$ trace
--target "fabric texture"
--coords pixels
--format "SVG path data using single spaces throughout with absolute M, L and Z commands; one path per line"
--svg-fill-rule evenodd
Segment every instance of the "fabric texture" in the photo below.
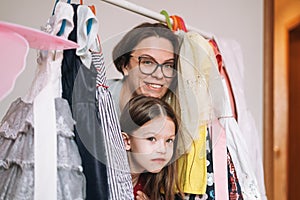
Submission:
M 186 32 L 179 31 L 177 33 L 181 39 L 182 43 L 180 48 L 180 52 L 178 68 L 178 88 L 176 96 L 178 99 L 180 106 L 179 114 L 182 120 L 184 134 L 195 140 L 199 137 L 198 132 L 200 125 L 206 125 L 211 121 L 220 116 L 225 102 L 224 96 L 224 92 L 222 88 L 221 77 L 217 68 L 217 62 L 212 49 L 207 40 L 198 33 L 194 32 Z M 206 180 L 208 178 L 204 178 L 201 187 L 193 191 L 188 191 L 188 193 L 197 194 L 205 194 L 207 185 Z M 201 143 L 198 142 L 197 147 L 204 150 L 203 155 L 205 155 L 205 139 L 202 138 Z M 206 169 L 206 159 L 202 159 L 201 163 L 198 163 L 198 168 Z M 200 173 L 202 177 L 207 177 L 207 170 L 200 172 L 196 170 L 194 173 Z M 190 146 L 187 142 L 184 146 Z M 226 156 L 224 158 L 226 164 Z M 225 170 L 225 175 L 228 173 Z
M 118 116 L 117 116 L 114 103 L 110 91 L 106 88 L 108 88 L 106 78 L 106 69 L 104 63 L 104 58 L 102 52 L 92 52 L 92 60 L 94 64 L 97 71 L 97 76 L 96 80 L 97 86 L 97 90 L 96 97 L 98 101 L 98 111 L 99 117 L 103 125 L 101 131 L 103 132 L 105 140 L 105 145 L 107 156 L 106 164 L 107 166 L 108 182 L 111 194 L 110 199 L 125 199 L 123 200 L 133 199 L 133 192 L 132 180 L 130 171 L 129 162 L 127 156 L 123 139 L 121 134 L 121 130 Z
M 134 197 L 138 196 L 137 195 L 137 191 L 141 191 L 144 192 L 143 189 L 145 182 L 140 176 L 138 180 L 138 181 L 134 187 L 134 191 L 133 189 L 134 193 Z
M 243 198 L 243 197 L 240 185 L 237 177 L 235 168 L 231 158 L 230 153 L 227 148 L 227 154 L 228 172 L 228 180 L 229 198 L 231 200 L 242 200 Z
M 133 199 L 133 189 L 129 166 L 126 153 L 120 131 L 118 119 L 115 114 L 115 109 L 109 92 L 105 86 L 106 85 L 105 68 L 103 60 L 103 55 L 101 51 L 91 52 L 90 46 L 85 46 L 90 50 L 86 52 L 91 59 L 91 65 L 87 67 L 83 62 L 86 54 L 78 56 L 78 51 L 72 50 L 64 52 L 64 56 L 62 72 L 63 90 L 63 97 L 67 99 L 72 108 L 72 112 L 76 123 L 76 139 L 82 159 L 83 165 L 83 169 L 87 179 L 87 199 Z M 78 30 L 78 28 L 87 28 L 81 26 L 74 29 L 69 38 L 70 40 L 77 41 L 79 34 L 87 34 L 87 32 Z M 87 41 L 99 42 L 96 37 L 94 39 L 92 33 L 88 36 L 80 36 L 81 40 L 85 37 Z M 74 9 L 79 11 L 83 9 L 77 9 L 81 5 L 73 5 Z M 83 20 L 74 18 L 74 23 Z M 79 13 L 77 17 L 87 16 Z M 102 46 L 98 43 L 99 51 Z M 100 83 L 102 86 L 97 88 Z
M 221 54 L 215 41 L 210 41 L 215 50 L 216 56 L 219 57 L 219 70 L 222 76 L 222 80 L 223 86 L 225 92 L 226 102 L 223 115 L 220 119 L 222 125 L 226 131 L 227 143 L 229 151 L 231 155 L 232 161 L 235 168 L 241 189 L 243 193 L 243 197 L 246 199 L 260 199 L 264 196 L 261 192 L 261 187 L 257 181 L 258 179 L 255 174 L 256 166 L 251 165 L 250 160 L 250 156 L 253 156 L 252 152 L 249 151 L 247 144 L 248 142 L 245 137 L 246 135 L 242 132 L 245 131 L 246 133 L 250 130 L 241 130 L 240 125 L 237 120 L 237 118 L 244 115 L 244 113 L 240 113 L 237 109 L 245 106 L 245 102 L 239 94 L 243 91 L 238 90 L 237 94 L 236 96 L 233 89 L 236 87 L 234 82 L 240 79 L 239 74 L 236 74 L 237 77 L 231 77 L 230 80 L 226 69 L 225 68 L 225 62 L 224 58 L 228 59 L 228 64 L 233 65 L 237 65 L 242 63 L 236 62 L 230 62 L 240 55 L 238 52 L 235 54 L 228 57 L 228 53 L 233 49 L 228 49 L 225 53 L 226 57 L 225 58 L 221 52 Z M 253 144 L 255 150 L 257 150 L 258 144 Z M 251 124 L 251 120 L 249 120 L 249 124 Z M 253 133 L 250 137 L 253 138 Z M 233 82 L 232 79 L 236 79 Z M 259 161 L 258 164 L 262 164 Z
M 199 133 L 200 136 L 199 139 L 195 140 L 188 154 L 183 156 L 178 159 L 178 163 L 179 169 L 178 174 L 181 176 L 180 179 L 182 186 L 183 190 L 185 193 L 196 194 L 204 194 L 206 188 L 207 178 L 206 174 L 207 170 L 206 164 L 204 166 L 202 163 L 206 163 L 206 159 L 205 149 L 203 151 L 203 147 L 202 143 L 206 141 L 205 136 L 206 138 L 207 129 L 205 125 L 200 128 Z
M 227 155 L 228 162 L 229 188 L 229 198 L 238 199 L 261 199 L 258 189 L 257 181 L 254 172 L 254 168 L 250 165 L 249 160 L 250 155 L 247 147 L 245 139 L 237 123 L 236 119 L 238 114 L 236 108 L 240 106 L 240 101 L 235 98 L 233 91 L 233 86 L 228 76 L 227 70 L 224 68 L 223 55 L 219 50 L 216 43 L 213 39 L 209 41 L 213 48 L 216 58 L 218 61 L 218 67 L 220 74 L 222 77 L 222 87 L 224 91 L 224 97 L 225 101 L 223 105 L 223 111 L 219 118 L 219 122 L 226 132 L 226 141 L 228 150 Z M 234 195 L 236 191 L 232 192 L 233 186 L 237 186 L 239 184 L 242 192 L 241 196 L 240 194 Z M 231 55 L 230 59 L 231 59 L 239 54 L 234 54 L 236 55 Z M 231 172 L 235 171 L 237 176 L 235 179 L 234 173 Z
M 206 141 L 207 145 L 206 146 L 207 170 L 207 185 L 206 192 L 207 200 L 213 200 L 215 197 L 215 189 L 214 184 L 215 186 L 214 179 L 213 163 L 212 148 L 212 142 L 211 138 L 210 133 L 211 132 L 209 128 L 207 130 L 208 133 L 206 137 Z
M 13 102 L 2 120 L 0 128 L 0 199 L 33 199 L 34 191 L 34 152 L 33 154 L 34 138 L 33 104 L 24 102 L 19 98 Z M 60 98 L 55 99 L 56 115 L 57 137 L 57 160 L 57 199 L 63 200 L 67 199 L 71 200 L 76 199 L 85 199 L 85 178 L 82 172 L 81 159 L 79 155 L 78 148 L 74 140 L 73 126 L 74 124 L 69 107 L 66 101 Z
M 104 163 L 96 159 L 93 154 L 94 152 L 90 152 L 84 144 L 80 135 L 81 132 L 87 136 L 83 137 L 94 141 L 94 145 L 89 148 L 101 148 L 102 152 L 104 152 L 103 138 L 102 134 L 98 134 L 97 129 L 100 125 L 96 113 L 97 110 L 95 97 L 96 91 L 96 77 L 97 73 L 94 67 L 90 70 L 83 65 L 80 59 L 76 54 L 76 49 L 71 49 L 69 50 L 64 50 L 64 54 L 61 68 L 62 74 L 62 97 L 67 100 L 71 108 L 72 114 L 76 122 L 75 131 L 74 129 L 76 142 L 78 146 L 80 155 L 82 159 L 83 172 L 86 178 L 86 199 L 109 199 L 109 192 L 107 178 L 106 167 Z M 77 90 L 82 94 L 76 94 L 77 100 L 76 100 L 81 107 L 75 109 L 76 111 L 74 114 L 73 95 L 73 87 L 77 76 L 80 77 L 83 82 Z M 73 20 L 74 24 L 74 28 L 67 39 L 76 42 L 77 40 L 77 9 L 79 5 L 75 4 L 72 4 L 74 12 Z M 78 130 L 78 126 L 81 122 L 86 125 Z M 80 97 L 82 97 L 84 101 L 80 105 Z M 84 75 L 85 71 L 88 75 Z
M 74 138 L 74 121 L 71 114 L 69 105 L 65 100 L 61 98 L 60 69 L 62 58 L 62 51 L 41 51 L 39 56 L 38 63 L 37 72 L 30 89 L 23 99 L 19 98 L 13 102 L 1 122 L 0 127 L 0 199 L 33 199 L 35 186 L 35 157 L 34 151 L 35 141 L 34 143 L 35 134 L 39 134 L 35 129 L 37 125 L 34 119 L 34 106 L 36 97 L 40 95 L 41 91 L 49 89 L 53 99 L 48 100 L 53 101 L 54 107 L 54 124 L 56 132 L 49 134 L 54 134 L 57 139 L 57 199 L 85 199 L 85 178 L 82 171 L 81 160 Z M 56 10 L 55 15 L 50 18 L 47 25 L 47 32 L 55 35 L 61 20 L 65 19 L 69 22 L 73 12 L 69 13 L 72 9 L 70 5 L 60 2 L 57 9 L 62 11 L 60 8 L 64 7 L 64 15 Z M 66 36 L 69 35 L 68 28 L 72 27 L 73 23 L 67 23 Z M 49 115 L 43 115 L 45 121 Z
M 247 141 L 245 145 L 251 160 L 255 160 L 258 162 L 251 162 L 249 167 L 254 170 L 258 185 L 260 194 L 262 199 L 267 199 L 265 188 L 264 177 L 263 165 L 262 158 L 262 148 L 260 142 L 260 138 L 253 116 L 247 106 L 246 100 L 244 92 L 244 85 L 243 81 L 244 75 L 244 67 L 242 51 L 240 45 L 236 41 L 224 38 L 214 37 L 216 43 L 222 56 L 223 62 L 223 67 L 226 68 L 226 71 L 230 80 L 235 102 L 237 117 L 237 122 L 242 134 L 243 140 Z

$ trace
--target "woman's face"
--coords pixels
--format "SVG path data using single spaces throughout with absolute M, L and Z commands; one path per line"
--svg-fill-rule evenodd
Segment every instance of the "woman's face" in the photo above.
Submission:
M 139 63 L 138 56 L 145 56 L 153 58 L 156 62 L 160 64 L 167 63 L 174 63 L 174 49 L 171 42 L 165 38 L 153 37 L 155 36 L 144 39 L 140 42 L 135 48 L 131 54 L 134 57 L 131 57 L 128 65 L 124 67 L 123 71 L 126 76 L 127 85 L 132 93 L 141 94 L 146 96 L 150 96 L 154 97 L 159 98 L 163 97 L 166 93 L 173 79 L 164 77 L 160 66 L 150 75 L 146 75 L 142 73 L 139 69 Z
M 142 126 L 131 134 L 127 142 L 129 145 L 128 157 L 129 157 L 131 172 L 134 173 L 141 173 L 146 171 L 149 172 L 156 173 L 160 172 L 162 168 L 168 164 L 172 157 L 173 153 L 174 144 L 175 136 L 175 126 L 173 121 L 168 117 L 164 116 L 160 116 L 153 119 L 154 120 L 149 121 Z

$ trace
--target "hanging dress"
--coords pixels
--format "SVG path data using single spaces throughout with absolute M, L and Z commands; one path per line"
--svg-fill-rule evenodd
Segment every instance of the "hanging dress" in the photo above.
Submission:
M 251 155 L 247 143 L 248 141 L 245 140 L 245 136 L 238 123 L 236 119 L 239 114 L 240 113 L 236 113 L 236 109 L 239 105 L 240 101 L 233 101 L 236 100 L 233 96 L 232 85 L 227 74 L 227 70 L 224 68 L 224 64 L 222 58 L 222 53 L 220 57 L 220 64 L 219 68 L 222 75 L 222 82 L 226 97 L 226 103 L 224 108 L 224 112 L 223 116 L 219 120 L 222 125 L 226 131 L 227 143 L 228 149 L 230 153 L 232 160 L 241 189 L 243 198 L 246 199 L 262 199 L 260 190 L 255 173 L 255 169 L 251 163 L 250 158 Z M 217 49 L 216 54 L 221 54 L 218 50 L 215 42 L 211 42 L 216 50 Z
M 217 37 L 214 38 L 214 39 L 221 54 L 224 62 L 223 67 L 226 71 L 230 80 L 233 95 L 234 95 L 235 104 L 235 108 L 237 113 L 236 118 L 240 129 L 245 141 L 248 148 L 248 152 L 251 160 L 255 160 L 258 162 L 251 162 L 251 167 L 254 171 L 257 181 L 259 187 L 259 191 L 262 199 L 266 200 L 267 198 L 265 188 L 263 167 L 262 150 L 259 139 L 260 137 L 252 115 L 247 106 L 246 99 L 244 92 L 244 86 L 243 82 L 244 70 L 245 67 L 243 62 L 243 58 L 242 51 L 240 45 L 236 41 Z
M 179 78 L 178 89 L 178 97 L 181 107 L 184 106 L 182 110 L 183 114 L 182 117 L 184 122 L 195 120 L 199 120 L 198 124 L 207 123 L 209 128 L 207 133 L 211 134 L 206 144 L 208 151 L 206 157 L 207 161 L 207 182 L 202 181 L 202 185 L 206 182 L 206 191 L 195 190 L 191 191 L 184 189 L 185 192 L 192 194 L 204 194 L 202 199 L 217 199 L 219 198 L 230 199 L 230 191 L 233 184 L 231 181 L 236 179 L 236 185 L 239 186 L 238 181 L 233 174 L 234 166 L 231 162 L 230 152 L 227 149 L 226 134 L 226 130 L 220 123 L 218 119 L 223 116 L 227 103 L 226 95 L 223 88 L 222 78 L 218 70 L 218 64 L 213 50 L 207 40 L 198 33 L 189 31 L 188 33 L 179 32 L 183 42 L 180 51 L 179 68 L 178 72 L 182 79 Z M 189 102 L 191 98 L 191 93 L 195 93 L 196 104 Z M 194 165 L 191 169 L 195 171 L 197 162 L 193 161 Z M 183 105 L 193 105 L 192 110 L 188 107 Z M 198 170 L 197 169 L 196 173 L 206 173 Z M 199 112 L 195 112 L 197 105 Z M 194 181 L 201 182 L 193 177 Z M 193 159 L 197 159 L 197 154 L 195 155 Z M 189 133 L 193 133 L 192 128 Z M 194 197 L 191 194 L 189 198 Z
M 180 113 L 181 119 L 184 125 L 184 134 L 189 135 L 195 142 L 191 145 L 191 149 L 187 155 L 191 160 L 187 166 L 185 165 L 184 157 L 179 159 L 180 167 L 185 173 L 186 180 L 184 180 L 184 192 L 191 194 L 205 194 L 206 192 L 214 193 L 214 184 L 212 170 L 212 159 L 211 161 L 212 151 L 207 150 L 210 154 L 206 155 L 205 149 L 212 145 L 206 144 L 206 140 L 208 132 L 207 125 L 221 113 L 224 100 L 222 97 L 223 91 L 217 89 L 221 88 L 221 78 L 217 70 L 217 65 L 212 51 L 206 40 L 199 34 L 194 32 L 184 32 L 180 31 L 176 33 L 180 36 L 182 43 L 180 49 L 180 53 L 178 69 L 178 86 L 177 97 L 181 108 Z M 197 176 L 190 176 L 191 172 L 197 174 Z M 206 190 L 208 188 L 212 189 L 212 192 Z M 212 93 L 211 88 L 216 88 Z M 226 157 L 225 160 L 225 171 L 226 169 Z M 209 182 L 210 187 L 206 186 Z M 207 174 L 207 170 L 209 170 L 209 174 Z M 217 96 L 220 98 L 213 98 Z M 215 196 L 211 194 L 212 198 Z
M 56 133 L 49 134 L 57 134 L 57 198 L 62 200 L 85 199 L 85 178 L 82 172 L 81 159 L 74 138 L 73 128 L 75 123 L 72 117 L 67 101 L 61 98 L 60 69 L 62 58 L 62 51 L 50 51 L 40 53 L 37 73 L 30 90 L 24 98 L 19 98 L 12 103 L 1 122 L 0 127 L 0 199 L 12 199 L 16 200 L 21 199 L 34 199 L 34 186 L 35 182 L 34 175 L 34 168 L 35 164 L 34 155 L 34 135 L 35 133 L 34 106 L 36 98 L 42 91 L 46 93 L 52 93 L 54 98 L 49 101 L 54 101 L 56 128 Z M 60 27 L 63 19 L 68 21 L 64 36 L 67 36 L 73 25 L 70 18 L 74 14 L 68 4 L 60 3 L 57 6 L 56 14 L 50 18 L 48 26 L 50 34 L 56 34 Z M 48 115 L 45 115 L 43 120 L 47 120 Z
M 75 139 L 79 149 L 80 155 L 82 159 L 83 172 L 86 178 L 86 199 L 108 199 L 108 186 L 107 182 L 106 165 L 94 158 L 93 154 L 86 147 L 83 143 L 78 132 L 79 132 L 77 124 L 81 122 L 74 116 L 73 99 L 72 101 L 73 93 L 73 89 L 76 77 L 77 77 L 79 69 L 81 69 L 81 71 L 86 70 L 90 74 L 85 85 L 81 85 L 84 87 L 85 86 L 89 88 L 81 88 L 83 89 L 78 91 L 85 92 L 86 98 L 90 98 L 92 107 L 91 112 L 96 112 L 95 101 L 95 84 L 96 72 L 93 66 L 90 71 L 82 63 L 80 59 L 76 54 L 76 49 L 71 49 L 69 50 L 64 50 L 64 54 L 61 68 L 62 74 L 61 81 L 62 79 L 62 97 L 67 100 L 71 108 L 72 114 L 76 122 L 75 131 Z M 95 133 L 91 131 L 98 131 L 96 126 L 98 120 L 85 109 L 81 116 L 90 117 L 85 119 L 86 124 L 91 130 L 83 130 L 88 136 L 89 132 L 91 136 Z M 71 4 L 73 8 L 74 12 L 73 20 L 74 28 L 70 34 L 68 39 L 72 41 L 77 42 L 78 26 L 78 19 L 77 10 L 80 5 L 76 4 Z M 102 138 L 97 138 L 93 137 L 95 142 L 99 141 L 103 141 Z M 100 147 L 104 146 L 101 143 L 99 146 Z M 83 73 L 80 74 L 84 75 Z
M 75 28 L 70 35 L 69 39 L 79 43 L 80 47 L 76 50 L 68 50 L 64 51 L 64 57 L 62 69 L 63 97 L 67 99 L 72 109 L 72 113 L 76 123 L 75 128 L 76 138 L 83 164 L 83 171 L 87 179 L 87 199 L 97 199 L 126 200 L 133 199 L 133 190 L 132 183 L 128 161 L 118 122 L 114 116 L 115 108 L 111 102 L 111 98 L 106 86 L 105 67 L 103 61 L 103 55 L 100 51 L 100 44 L 97 38 L 97 20 L 88 7 L 84 5 L 77 5 L 73 4 Z M 88 33 L 85 25 L 89 18 L 93 20 L 92 30 Z

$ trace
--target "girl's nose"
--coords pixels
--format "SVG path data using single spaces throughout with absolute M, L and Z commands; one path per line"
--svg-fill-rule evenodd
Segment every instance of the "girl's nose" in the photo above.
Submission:
M 159 140 L 157 144 L 158 144 L 157 148 L 157 152 L 163 154 L 165 154 L 167 151 L 166 144 L 164 140 Z

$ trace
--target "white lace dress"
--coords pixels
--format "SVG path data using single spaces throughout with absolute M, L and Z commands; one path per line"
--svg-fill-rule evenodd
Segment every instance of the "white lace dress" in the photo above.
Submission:
M 86 181 L 82 171 L 81 160 L 78 149 L 77 144 L 75 143 L 73 130 L 75 122 L 72 117 L 69 105 L 65 99 L 61 98 L 61 63 L 63 56 L 63 51 L 49 51 L 41 54 L 38 64 L 38 70 L 29 93 L 23 98 L 19 98 L 12 102 L 6 114 L 3 118 L 0 124 L 0 199 L 10 200 L 29 199 L 34 199 L 34 186 L 35 182 L 34 169 L 35 165 L 34 146 L 34 136 L 35 132 L 34 111 L 35 98 L 42 92 L 48 94 L 50 91 L 53 97 L 55 118 L 56 123 L 57 145 L 57 199 L 72 200 L 85 198 L 85 188 Z M 73 10 L 70 4 L 59 2 L 56 8 L 56 18 L 52 18 L 51 33 L 54 34 L 64 18 L 67 22 L 64 37 L 67 37 L 72 29 L 72 24 Z M 42 120 L 49 121 L 49 116 L 46 112 Z

